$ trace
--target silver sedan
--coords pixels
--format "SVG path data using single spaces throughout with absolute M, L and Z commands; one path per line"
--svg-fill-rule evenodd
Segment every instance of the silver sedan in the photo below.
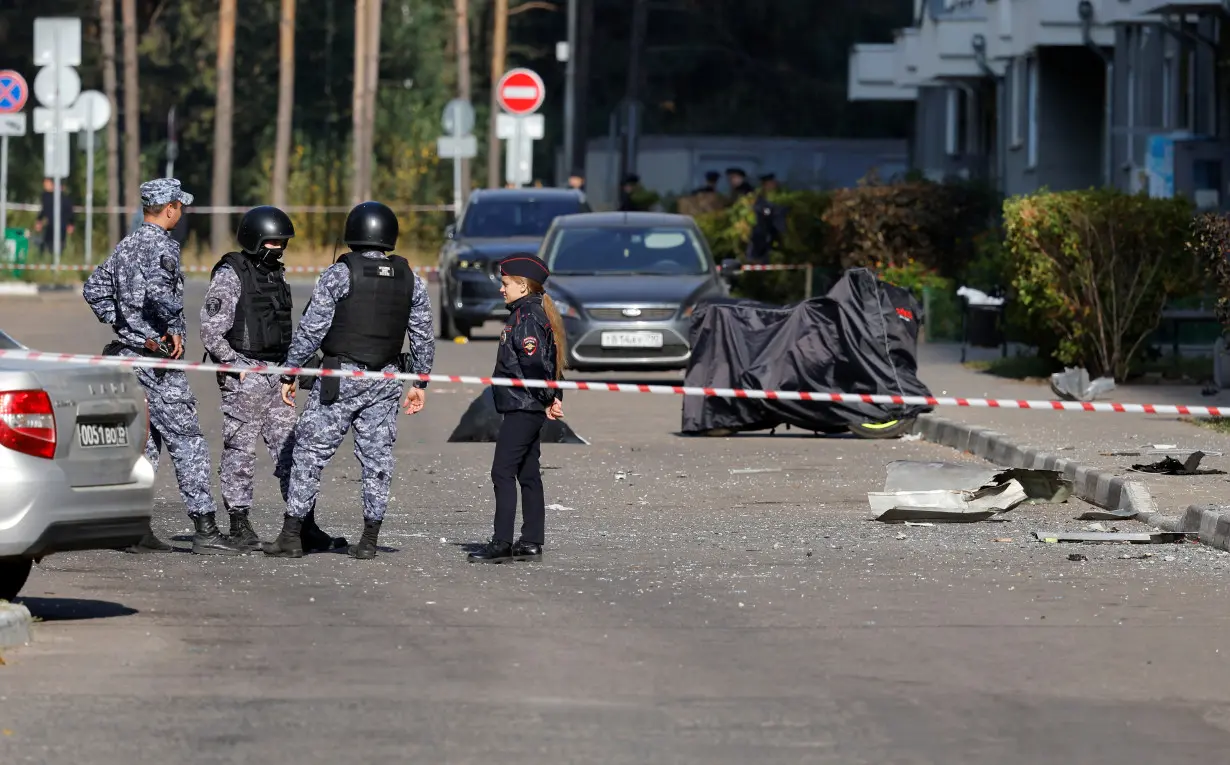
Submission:
M 129 369 L 69 365 L 0 358 L 0 601 L 14 598 L 24 585 L 34 562 L 56 552 L 127 547 L 139 541 L 149 526 L 153 500 L 154 468 L 143 455 L 149 425 L 145 396 L 133 372 Z M 0 331 L 0 349 L 24 349 L 14 338 Z

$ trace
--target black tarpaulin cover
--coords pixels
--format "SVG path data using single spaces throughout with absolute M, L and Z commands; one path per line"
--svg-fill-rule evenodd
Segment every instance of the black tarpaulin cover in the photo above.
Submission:
M 879 281 L 871 271 L 861 268 L 848 270 L 826 296 L 785 307 L 743 300 L 728 299 L 704 303 L 694 313 L 690 334 L 692 354 L 686 376 L 686 386 L 918 396 L 931 395 L 918 377 L 916 351 L 919 323 L 923 320 L 921 308 L 908 290 Z M 913 417 L 930 410 L 924 407 L 687 396 L 683 402 L 683 434 L 703 434 L 712 430 L 751 431 L 770 429 L 785 424 L 812 431 L 839 432 L 854 424 Z

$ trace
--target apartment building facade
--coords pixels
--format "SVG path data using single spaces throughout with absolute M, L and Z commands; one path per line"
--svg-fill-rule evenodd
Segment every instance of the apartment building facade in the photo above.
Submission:
M 1230 62 L 1230 0 L 917 0 L 914 26 L 897 31 L 891 44 L 857 44 L 851 52 L 848 97 L 852 100 L 907 100 L 915 102 L 915 129 L 910 145 L 911 165 L 931 178 L 958 177 L 984 179 L 1010 196 L 1046 187 L 1055 190 L 1108 186 L 1160 196 L 1186 195 L 1203 208 L 1230 209 L 1230 71 L 1223 72 L 1219 62 Z

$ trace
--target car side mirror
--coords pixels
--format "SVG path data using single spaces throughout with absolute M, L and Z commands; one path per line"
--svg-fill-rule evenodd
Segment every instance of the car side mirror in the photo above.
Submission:
M 456 232 L 456 228 L 454 224 L 450 224 L 445 227 L 444 233 L 445 238 L 450 240 L 455 239 Z
M 724 278 L 730 278 L 739 274 L 742 268 L 738 260 L 729 258 L 723 260 L 719 266 L 718 271 L 720 276 Z

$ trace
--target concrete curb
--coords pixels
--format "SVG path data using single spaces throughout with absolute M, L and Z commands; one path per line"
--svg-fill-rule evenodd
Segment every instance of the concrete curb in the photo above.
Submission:
M 0 601 L 0 648 L 24 645 L 30 642 L 30 625 L 32 621 L 32 617 L 28 609 L 23 605 Z
M 1175 523 L 1174 528 L 1169 530 L 1199 534 L 1200 543 L 1225 551 L 1230 551 L 1230 507 L 1217 505 L 1190 505 L 1184 515 Z
M 931 415 L 923 415 L 916 420 L 915 432 L 928 441 L 953 448 L 1005 467 L 1058 471 L 1073 483 L 1073 493 L 1076 497 L 1109 511 L 1122 513 L 1146 524 L 1170 531 L 1187 530 L 1179 526 L 1192 514 L 1192 507 L 1184 518 L 1162 515 L 1147 488 L 1143 483 L 1061 457 L 1016 445 L 1005 434 Z M 1225 531 L 1223 538 L 1230 545 L 1230 508 L 1220 508 L 1218 512 L 1225 516 Z

